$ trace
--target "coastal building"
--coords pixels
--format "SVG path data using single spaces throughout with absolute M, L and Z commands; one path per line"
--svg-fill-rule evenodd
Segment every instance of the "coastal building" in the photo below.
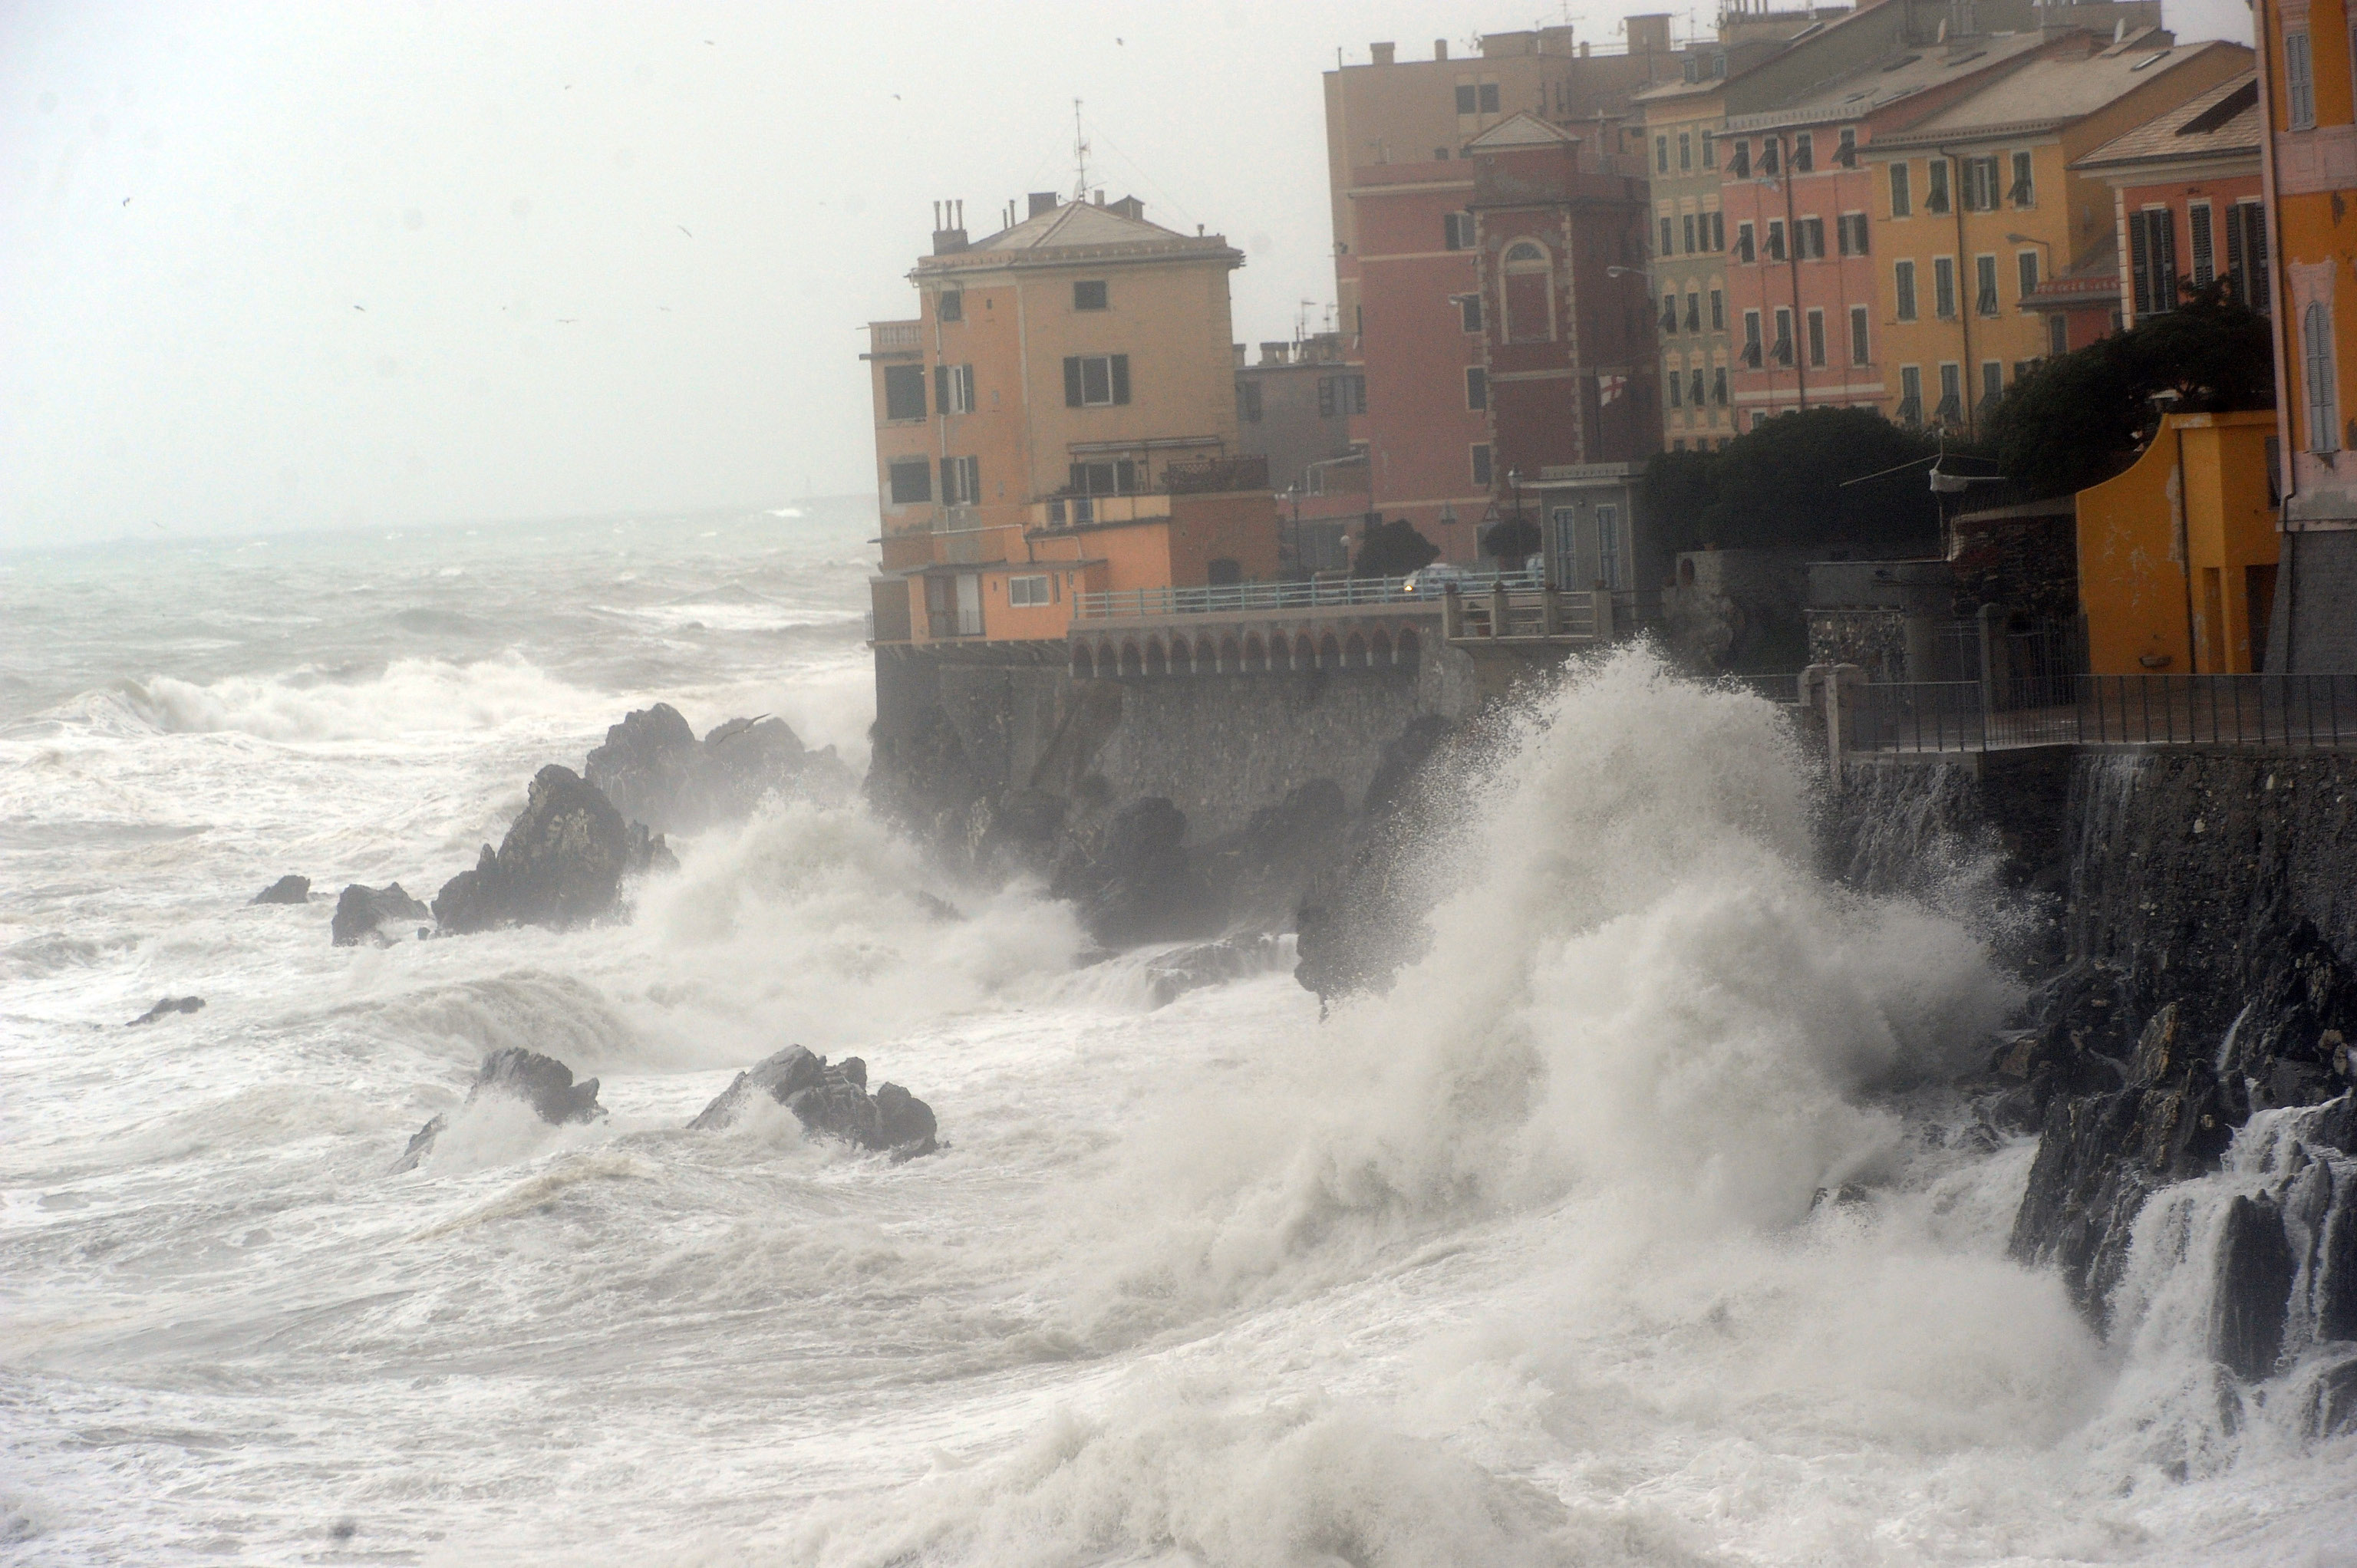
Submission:
M 1359 520 L 1368 507 L 1365 453 L 1351 442 L 1349 405 L 1360 372 L 1344 360 L 1340 333 L 1324 332 L 1292 340 L 1261 342 L 1257 361 L 1246 362 L 1246 345 L 1234 346 L 1239 452 L 1266 459 L 1270 487 L 1277 493 L 1282 528 L 1282 554 L 1288 575 L 1303 576 L 1348 567 L 1347 527 Z
M 2357 49 L 2346 0 L 2254 0 L 2263 126 L 2262 177 L 2273 219 L 2276 369 L 2284 535 L 2270 666 L 2283 671 L 2357 671 L 2357 275 L 2352 275 L 2345 224 L 2357 188 Z
M 2108 184 L 2113 193 L 2115 228 L 2124 238 L 2131 264 L 2120 270 L 2116 310 L 2127 326 L 2176 307 L 2185 285 L 2200 290 L 2222 278 L 2234 297 L 2264 312 L 2270 307 L 2269 248 L 2260 172 L 2262 120 L 2255 72 L 2233 77 L 2181 105 L 2173 107 L 2078 160 L 2075 169 Z
M 920 301 L 915 319 L 871 323 L 869 347 L 882 524 L 882 573 L 872 581 L 876 639 L 881 643 L 1061 639 L 1077 594 L 1274 577 L 1278 573 L 1276 516 L 1264 458 L 1243 455 L 1239 437 L 1227 277 L 1243 257 L 1221 236 L 1184 235 L 1147 221 L 1137 200 L 1066 204 L 1046 192 L 1030 197 L 1028 215 L 971 244 L 953 203 L 939 221 L 931 250 L 909 274 Z
M 1354 380 L 1345 386 L 1353 438 L 1367 453 L 1370 510 L 1411 521 L 1451 560 L 1470 564 L 1479 553 L 1478 525 L 1500 488 L 1487 408 L 1477 401 L 1484 338 L 1473 237 L 1474 170 L 1464 156 L 1468 143 L 1519 114 L 1576 133 L 1593 159 L 1638 150 L 1628 119 L 1633 93 L 1680 73 L 1664 15 L 1629 18 L 1626 46 L 1615 50 L 1575 43 L 1569 26 L 1484 35 L 1474 56 L 1453 59 L 1447 40 L 1435 40 L 1430 59 L 1400 60 L 1392 43 L 1374 44 L 1370 64 L 1341 66 L 1325 75 L 1327 135 L 1340 332 Z
M 2030 364 L 2068 346 L 2069 315 L 2039 291 L 2049 275 L 2083 269 L 2107 246 L 2119 247 L 2111 193 L 2095 177 L 2073 167 L 2081 159 L 2165 111 L 2188 102 L 2250 69 L 2250 50 L 2222 41 L 2179 46 L 2165 31 L 2114 29 L 2118 34 L 2068 30 L 2019 64 L 1905 128 L 1878 134 L 1862 148 L 1881 229 L 1877 266 L 1880 363 L 1892 418 L 1970 434 L 1992 402 Z

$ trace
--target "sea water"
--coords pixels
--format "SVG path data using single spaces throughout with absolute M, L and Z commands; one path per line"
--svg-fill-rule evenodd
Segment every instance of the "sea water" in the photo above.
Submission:
M 668 700 L 698 726 L 768 712 L 864 768 L 872 698 L 862 636 L 873 510 L 816 502 L 758 514 L 120 544 L 0 558 L 0 1559 L 34 1563 L 1072 1564 L 2357 1563 L 2357 1444 L 2265 1419 L 2269 1386 L 2222 1391 L 2201 1348 L 2197 1190 L 2142 1226 L 2123 1322 L 2104 1339 L 2004 1246 L 2034 1148 L 1982 1133 L 1942 1087 L 2018 999 L 1983 944 L 2004 911 L 1855 897 L 1810 871 L 1811 778 L 1762 703 L 1674 680 L 1641 650 L 1588 667 L 1520 719 L 1430 832 L 1436 940 L 1385 999 L 1320 1011 L 1281 969 L 1156 1003 L 1144 953 L 1093 964 L 1072 915 L 1037 888 L 956 886 L 862 809 L 775 801 L 748 822 L 679 842 L 680 873 L 638 887 L 627 923 L 335 949 L 327 925 L 338 888 L 395 880 L 426 898 L 502 831 L 539 765 L 580 760 L 628 708 Z M 782 1112 L 706 1134 L 683 1126 L 736 1070 L 790 1042 L 865 1060 L 935 1107 L 947 1148 L 904 1165 L 805 1140 Z M 560 1130 L 496 1099 L 460 1112 L 418 1171 L 388 1170 L 425 1119 L 457 1110 L 480 1055 L 516 1044 L 600 1078 L 606 1121 Z M 287 872 L 316 883 L 307 907 L 246 902 Z M 202 1012 L 128 1026 L 164 995 L 205 997 Z M 2245 1158 L 2208 1185 L 2261 1181 Z

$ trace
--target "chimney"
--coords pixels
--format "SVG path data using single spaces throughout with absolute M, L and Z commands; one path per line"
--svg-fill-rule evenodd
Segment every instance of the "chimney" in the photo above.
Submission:
M 1395 52 L 1395 45 L 1392 42 L 1376 42 L 1370 45 L 1373 64 L 1380 66 L 1388 66 L 1394 63 Z
M 1625 21 L 1629 52 L 1632 54 L 1667 52 L 1670 46 L 1669 33 L 1672 17 L 1666 13 L 1631 15 Z
M 1286 341 L 1264 341 L 1259 345 L 1261 357 L 1260 363 L 1264 366 L 1283 366 L 1289 362 L 1291 344 Z
M 1435 38 L 1433 48 L 1433 59 L 1437 61 L 1446 61 L 1449 57 L 1449 47 L 1448 38 Z
M 1105 199 L 1104 191 L 1101 187 L 1093 190 L 1093 204 L 1101 209 L 1105 206 Z
M 1107 210 L 1118 216 L 1139 221 L 1144 221 L 1144 202 L 1139 199 L 1132 195 L 1107 204 Z
M 968 237 L 963 223 L 962 200 L 945 200 L 934 202 L 934 227 L 932 234 L 932 252 L 937 255 L 962 252 L 968 247 Z
M 1059 207 L 1060 200 L 1060 193 L 1052 190 L 1028 193 L 1028 210 L 1026 218 L 1035 218 L 1044 213 L 1054 211 Z

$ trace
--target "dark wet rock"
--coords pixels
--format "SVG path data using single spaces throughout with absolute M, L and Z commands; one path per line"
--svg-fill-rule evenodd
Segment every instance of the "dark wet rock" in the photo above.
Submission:
M 2313 1442 L 2357 1431 L 2357 1356 L 2321 1370 L 2317 1378 L 2307 1419 L 2307 1436 Z
M 792 1111 L 806 1133 L 838 1138 L 865 1149 L 889 1152 L 899 1160 L 934 1152 L 938 1129 L 931 1109 L 898 1084 L 884 1083 L 870 1095 L 865 1061 L 854 1056 L 830 1067 L 824 1058 L 797 1045 L 788 1047 L 742 1072 L 689 1123 L 690 1130 L 716 1130 L 735 1123 L 756 1094 L 762 1094 Z
M 1154 958 L 1144 966 L 1155 1006 L 1162 1006 L 1189 992 L 1280 968 L 1285 959 L 1285 946 L 1276 936 L 1255 934 L 1181 947 Z
M 1074 849 L 1059 866 L 1050 889 L 1054 896 L 1073 900 L 1089 932 L 1097 941 L 1116 947 L 1211 934 L 1221 926 L 1223 912 L 1221 901 L 1186 848 L 1187 819 L 1168 798 L 1152 797 L 1129 803 L 1113 815 L 1092 854 Z
M 747 817 L 771 792 L 832 801 L 848 799 L 856 782 L 832 747 L 810 750 L 783 721 L 769 715 L 732 719 L 716 726 L 699 742 L 683 716 L 665 703 L 630 712 L 586 758 L 585 778 L 626 816 L 663 832 L 694 832 Z
M 356 945 L 380 934 L 381 928 L 391 923 L 414 921 L 429 918 L 430 910 L 395 882 L 379 889 L 356 884 L 347 886 L 340 896 L 330 925 L 334 946 Z
M 2212 1358 L 2244 1379 L 2256 1380 L 2273 1373 L 2283 1348 L 2287 1302 L 2296 1273 L 2295 1261 L 2287 1240 L 2281 1208 L 2266 1200 L 2236 1195 L 2229 1205 L 2218 1250 L 2207 1345 Z
M 576 1082 L 571 1069 L 559 1060 L 520 1047 L 505 1047 L 488 1054 L 481 1062 L 464 1103 L 470 1105 L 487 1095 L 505 1095 L 529 1102 L 540 1120 L 552 1125 L 589 1122 L 606 1114 L 597 1101 L 599 1081 L 594 1078 Z M 410 1141 L 392 1169 L 397 1173 L 414 1169 L 430 1151 L 447 1125 L 447 1117 L 438 1114 L 429 1120 Z
M 1478 729 L 1461 734 L 1456 746 L 1444 745 L 1449 731 L 1437 719 L 1419 720 L 1386 746 L 1346 850 L 1309 880 L 1296 908 L 1297 979 L 1325 1004 L 1356 993 L 1387 990 L 1397 972 L 1424 954 L 1432 940 L 1427 918 L 1437 896 L 1419 862 L 1429 838 L 1422 832 L 1426 792 L 1453 760 L 1478 753 L 1485 736 Z
M 205 999 L 198 996 L 164 997 L 139 1017 L 130 1021 L 133 1026 L 152 1023 L 172 1015 L 196 1013 L 206 1006 Z
M 662 838 L 638 822 L 628 822 L 598 790 L 565 768 L 553 765 L 543 768 L 531 783 L 527 802 L 496 851 L 484 844 L 477 866 L 445 884 L 434 901 L 433 915 L 444 933 L 462 934 L 522 923 L 564 929 L 604 918 L 614 911 L 623 877 L 677 866 Z
M 1352 821 L 1346 795 L 1337 781 L 1319 778 L 1290 790 L 1279 804 L 1254 811 L 1242 834 L 1212 849 L 1206 870 L 1222 894 L 1232 922 L 1282 929 L 1288 926 L 1306 891 L 1323 870 L 1340 862 L 1347 851 Z
M 311 885 L 308 878 L 291 874 L 282 877 L 255 896 L 250 902 L 257 905 L 304 904 L 309 900 Z

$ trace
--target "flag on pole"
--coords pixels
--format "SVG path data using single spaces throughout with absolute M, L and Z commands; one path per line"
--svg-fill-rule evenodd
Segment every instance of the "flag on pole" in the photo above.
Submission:
M 1621 375 L 1600 375 L 1597 378 L 1600 404 L 1608 404 L 1617 401 L 1625 390 L 1628 377 Z

